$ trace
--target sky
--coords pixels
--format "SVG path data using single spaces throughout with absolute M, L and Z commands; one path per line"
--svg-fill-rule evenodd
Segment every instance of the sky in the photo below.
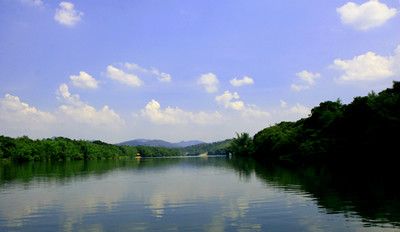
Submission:
M 0 6 L 0 135 L 15 137 L 26 135 L 35 140 L 57 136 L 89 140 L 98 139 L 112 144 L 138 138 L 159 139 L 174 142 L 185 140 L 218 141 L 234 137 L 236 132 L 254 134 L 267 127 L 283 121 L 295 121 L 308 116 L 312 108 L 325 101 L 340 100 L 347 105 L 357 96 L 364 96 L 373 91 L 377 92 L 391 87 L 394 80 L 400 81 L 400 0 L 325 1 L 315 0 L 304 1 L 234 0 L 209 1 L 175 0 L 93 1 L 1 0 Z

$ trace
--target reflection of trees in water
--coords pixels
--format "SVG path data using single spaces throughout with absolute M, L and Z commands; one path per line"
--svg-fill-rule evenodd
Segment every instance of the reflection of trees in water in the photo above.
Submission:
M 310 166 L 268 165 L 263 165 L 251 159 L 236 158 L 228 159 L 223 157 L 219 158 L 201 157 L 203 158 L 164 158 L 157 159 L 145 158 L 130 160 L 104 160 L 82 161 L 52 162 L 32 162 L 0 164 L 0 188 L 4 185 L 22 182 L 29 186 L 30 182 L 48 182 L 63 185 L 80 179 L 82 180 L 93 177 L 104 178 L 111 172 L 120 170 L 136 172 L 155 172 L 164 170 L 177 165 L 201 168 L 210 166 L 225 169 L 232 169 L 236 171 L 240 178 L 246 179 L 255 175 L 269 186 L 298 194 L 310 196 L 318 205 L 322 207 L 325 213 L 341 213 L 349 217 L 358 216 L 362 217 L 367 225 L 379 226 L 388 223 L 395 227 L 400 228 L 400 192 L 397 188 L 396 176 L 391 173 L 380 174 L 382 170 L 370 168 L 363 171 L 352 171 L 348 169 Z
M 78 178 L 88 178 L 93 177 L 93 175 L 100 177 L 108 173 L 117 169 L 130 169 L 140 171 L 144 168 L 158 168 L 179 162 L 175 159 L 165 159 L 161 162 L 147 160 L 142 158 L 143 159 L 125 160 L 104 160 L 70 161 L 59 161 L 37 162 L 21 162 L 23 163 L 13 162 L 0 164 L 0 186 L 6 183 L 14 182 L 15 181 L 28 183 L 33 180 L 46 182 L 54 180 L 59 184 L 67 183 Z
M 242 175 L 250 176 L 253 172 L 269 186 L 304 195 L 304 193 L 310 196 L 326 213 L 331 214 L 341 213 L 348 217 L 352 217 L 357 215 L 363 218 L 365 225 L 378 226 L 382 226 L 389 224 L 394 227 L 400 228 L 400 191 L 397 187 L 396 177 L 390 173 L 382 174 L 380 169 L 355 170 L 340 168 L 308 166 L 298 166 L 270 164 L 263 165 L 250 159 L 245 159 L 233 158 L 228 162 L 232 167 Z
M 42 182 L 55 181 L 59 184 L 69 183 L 77 178 L 81 178 L 81 179 L 93 177 L 93 175 L 100 177 L 110 172 L 120 169 L 129 170 L 138 172 L 143 171 L 153 171 L 160 170 L 179 164 L 197 166 L 218 166 L 220 167 L 226 165 L 224 157 L 216 159 L 206 157 L 196 158 L 183 157 L 179 158 L 139 158 L 131 160 L 103 160 L 59 161 L 37 162 L 18 162 L 0 163 L 0 187 L 6 183 L 10 183 L 15 181 L 28 183 L 34 180 L 38 182 Z

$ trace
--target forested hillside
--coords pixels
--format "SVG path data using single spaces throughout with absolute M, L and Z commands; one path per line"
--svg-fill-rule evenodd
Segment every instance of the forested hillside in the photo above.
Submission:
M 185 154 L 190 156 L 194 156 L 202 154 L 206 152 L 207 152 L 207 155 L 226 155 L 227 153 L 227 149 L 230 144 L 232 140 L 233 139 L 228 139 L 223 141 L 211 143 L 204 143 L 196 145 L 189 146 L 181 148 L 179 148 L 180 151 Z
M 323 102 L 312 109 L 309 117 L 293 122 L 282 122 L 262 130 L 251 139 L 246 133 L 240 134 L 233 140 L 230 150 L 234 155 L 250 156 L 264 160 L 283 160 L 313 162 L 350 163 L 389 163 L 397 159 L 398 153 L 398 143 L 400 139 L 400 82 L 393 82 L 393 88 L 389 88 L 377 94 L 373 92 L 363 97 L 357 97 L 348 105 L 342 104 L 340 100 Z
M 106 159 L 132 158 L 137 156 L 138 152 L 143 157 L 179 156 L 181 154 L 178 149 L 158 147 L 154 147 L 138 146 L 134 147 L 130 146 L 120 146 L 108 144 L 98 140 L 93 142 L 81 140 L 72 140 L 67 138 L 59 137 L 53 139 L 33 140 L 25 136 L 17 138 L 12 138 L 4 136 L 0 136 L 0 158 L 18 161 L 25 161 L 38 160 L 42 161 L 55 160 L 83 160 Z
M 141 157 L 162 157 L 171 156 L 194 155 L 199 155 L 206 152 L 210 155 L 225 155 L 228 146 L 231 140 L 212 143 L 206 143 L 180 148 L 151 147 L 142 145 L 134 146 L 108 144 L 98 140 L 92 142 L 83 140 L 73 140 L 68 138 L 60 137 L 38 140 L 33 140 L 26 136 L 15 138 L 0 136 L 0 159 L 4 159 L 16 161 L 30 161 L 34 160 L 39 161 L 60 160 L 84 160 L 107 159 L 133 158 L 140 154 Z

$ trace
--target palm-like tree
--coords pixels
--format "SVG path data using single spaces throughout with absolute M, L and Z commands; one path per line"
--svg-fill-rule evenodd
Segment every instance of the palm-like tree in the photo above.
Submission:
M 229 147 L 228 146 L 228 151 L 233 154 L 231 155 L 246 156 L 250 156 L 252 155 L 254 151 L 254 147 L 252 139 L 247 132 L 246 134 L 245 132 L 240 134 L 236 132 L 236 138 L 233 138 L 233 139 Z

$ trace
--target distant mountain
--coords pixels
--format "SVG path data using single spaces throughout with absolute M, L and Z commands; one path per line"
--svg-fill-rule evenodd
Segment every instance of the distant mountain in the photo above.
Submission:
M 200 144 L 204 144 L 205 142 L 200 141 L 196 140 L 193 140 L 189 141 L 182 141 L 178 143 L 173 143 L 178 147 L 184 147 L 196 145 Z
M 122 142 L 115 145 L 139 146 L 138 145 L 144 146 L 155 147 L 164 147 L 169 148 L 180 147 L 184 147 L 201 144 L 205 142 L 195 140 L 189 141 L 183 141 L 176 143 L 172 143 L 161 140 L 157 140 L 139 139 L 135 139 L 137 140 L 133 140 Z

